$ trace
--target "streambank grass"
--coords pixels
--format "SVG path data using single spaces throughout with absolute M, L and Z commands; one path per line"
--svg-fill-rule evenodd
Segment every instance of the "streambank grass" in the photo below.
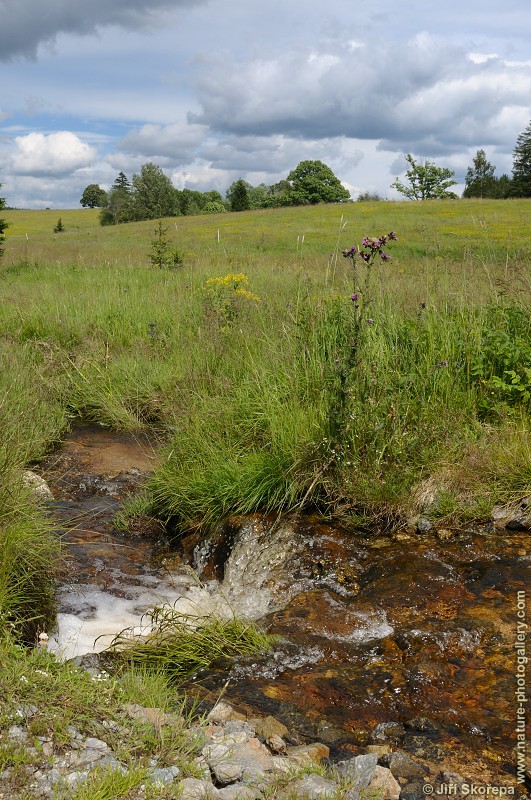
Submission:
M 78 786 L 58 784 L 55 788 L 55 798 L 73 798 L 158 797 L 174 797 L 173 793 L 156 792 L 152 785 L 146 795 L 140 791 L 141 785 L 149 782 L 155 759 L 158 766 L 177 765 L 183 777 L 196 775 L 194 760 L 202 746 L 201 719 L 183 694 L 176 694 L 168 676 L 154 670 L 124 670 L 118 678 L 104 671 L 89 673 L 69 663 L 57 661 L 54 656 L 39 648 L 30 651 L 15 644 L 9 636 L 0 639 L 0 772 L 4 772 L 2 788 L 8 797 L 19 799 L 36 796 L 28 788 L 32 774 L 48 760 L 42 753 L 42 741 L 49 742 L 55 757 L 71 749 L 73 732 L 82 738 L 93 737 L 105 740 L 117 758 L 127 769 L 97 769 Z M 165 723 L 160 725 L 150 722 L 148 717 L 131 715 L 131 708 L 152 708 L 155 722 L 158 714 Z M 23 726 L 28 738 L 15 739 L 6 735 L 13 725 Z
M 233 511 L 316 509 L 326 514 L 360 515 L 400 522 L 413 509 L 412 494 L 420 481 L 449 468 L 457 473 L 468 452 L 494 453 L 517 435 L 525 442 L 529 431 L 531 252 L 530 203 L 519 201 L 373 203 L 272 210 L 166 220 L 185 261 L 178 271 L 149 268 L 152 221 L 101 229 L 90 209 L 60 213 L 66 230 L 54 235 L 48 225 L 59 213 L 6 211 L 12 225 L 0 274 L 0 349 L 3 389 L 12 399 L 3 420 L 22 462 L 37 459 L 75 417 L 123 430 L 157 427 L 169 444 L 141 506 L 179 530 L 189 525 L 208 524 Z M 337 441 L 333 398 L 341 384 L 340 370 L 352 335 L 353 268 L 340 251 L 368 235 L 392 229 L 398 233 L 391 262 L 379 264 L 364 313 L 363 343 L 355 371 L 349 376 L 342 435 Z M 246 274 L 249 297 L 233 298 L 226 276 Z M 510 469 L 503 492 L 524 492 L 525 481 Z M 484 470 L 493 482 L 502 481 L 494 467 Z M 16 413 L 17 402 L 27 413 Z
M 220 660 L 225 661 L 239 655 L 254 655 L 271 649 L 275 638 L 264 633 L 253 623 L 236 618 L 220 619 L 213 615 L 194 617 L 182 614 L 171 605 L 156 607 L 150 614 L 151 630 L 144 634 L 135 634 L 128 630 L 123 631 L 112 641 L 109 651 L 116 663 L 169 676 L 173 683 L 181 683 L 194 678 Z

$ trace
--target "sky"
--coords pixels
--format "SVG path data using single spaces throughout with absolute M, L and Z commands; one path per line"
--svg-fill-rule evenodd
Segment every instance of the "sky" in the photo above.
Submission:
M 0 173 L 1 193 L 9 206 L 23 208 L 77 208 L 84 188 L 94 182 L 107 190 L 122 170 L 130 179 L 146 161 L 160 165 L 176 187 L 223 193 L 240 176 L 254 185 L 282 180 L 302 160 L 321 160 L 329 166 L 354 197 L 369 190 L 392 200 L 400 197 L 389 185 L 406 171 L 406 153 L 454 170 L 458 193 L 464 188 L 464 176 L 478 149 L 484 149 L 497 174 L 511 173 L 516 139 L 531 121 L 531 7 L 528 0 L 406 0 L 131 0 L 0 0 Z

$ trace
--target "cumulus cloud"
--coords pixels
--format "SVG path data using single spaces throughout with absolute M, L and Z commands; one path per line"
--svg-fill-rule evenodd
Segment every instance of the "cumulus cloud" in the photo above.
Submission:
M 302 160 L 333 160 L 335 164 L 343 157 L 346 144 L 344 139 L 303 140 L 282 135 L 262 136 L 242 136 L 230 135 L 217 142 L 212 142 L 201 149 L 201 157 L 210 162 L 212 166 L 218 169 L 242 173 L 259 173 L 265 176 L 281 176 L 290 171 Z M 350 148 L 346 159 L 351 167 L 357 165 L 363 156 L 362 151 Z
M 206 126 L 181 122 L 176 122 L 166 125 L 147 124 L 138 129 L 130 132 L 117 144 L 120 149 L 133 156 L 138 156 L 168 162 L 174 165 L 186 163 L 194 158 L 197 149 L 204 139 L 207 130 Z
M 90 165 L 96 156 L 96 149 L 83 141 L 74 133 L 67 131 L 63 131 L 46 135 L 34 132 L 24 136 L 16 136 L 14 142 L 15 148 L 10 157 L 8 167 L 9 172 L 16 175 L 41 176 L 64 176 Z
M 241 136 L 284 135 L 306 139 L 320 139 L 344 136 L 360 139 L 381 140 L 383 148 L 394 150 L 423 150 L 432 155 L 477 142 L 496 144 L 499 140 L 499 131 L 494 121 L 505 106 L 520 107 L 529 112 L 530 67 L 523 62 L 510 66 L 494 55 L 484 59 L 471 59 L 467 48 L 449 44 L 427 34 L 419 34 L 406 44 L 392 42 L 375 57 L 358 47 L 353 50 L 349 43 L 329 54 L 307 49 L 289 52 L 267 60 L 255 59 L 246 64 L 237 63 L 225 57 L 211 60 L 207 68 L 197 80 L 197 94 L 203 110 L 190 116 L 191 120 L 209 125 L 214 130 Z
M 157 12 L 197 5 L 203 0 L 91 0 L 87 2 L 79 0 L 9 0 L 0 0 L 0 13 L 2 22 L 0 28 L 0 60 L 9 60 L 17 56 L 35 58 L 40 43 L 53 42 L 59 33 L 68 33 L 80 35 L 92 34 L 100 28 L 113 25 L 132 30 L 142 29 L 155 23 Z

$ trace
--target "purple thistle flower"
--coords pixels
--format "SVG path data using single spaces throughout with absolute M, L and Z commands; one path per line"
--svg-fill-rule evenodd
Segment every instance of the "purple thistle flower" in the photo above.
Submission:
M 357 253 L 357 246 L 353 246 L 349 248 L 344 250 L 342 254 L 346 258 L 354 258 L 354 257 Z
M 398 239 L 395 232 L 394 231 L 390 231 L 388 234 L 388 238 L 391 240 L 397 241 Z
M 382 260 L 385 261 L 390 261 L 392 257 L 390 255 L 383 251 L 381 251 L 380 255 Z
M 351 300 L 354 302 L 358 300 L 358 293 L 355 293 L 351 294 Z

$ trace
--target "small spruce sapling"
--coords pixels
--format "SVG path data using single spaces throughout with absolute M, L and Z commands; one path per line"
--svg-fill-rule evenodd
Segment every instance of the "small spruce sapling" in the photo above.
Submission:
M 168 231 L 168 227 L 163 227 L 162 220 L 159 220 L 157 228 L 155 229 L 154 236 L 151 242 L 150 262 L 153 267 L 172 269 L 179 267 L 183 262 L 182 256 L 179 250 L 172 247 L 167 235 Z

